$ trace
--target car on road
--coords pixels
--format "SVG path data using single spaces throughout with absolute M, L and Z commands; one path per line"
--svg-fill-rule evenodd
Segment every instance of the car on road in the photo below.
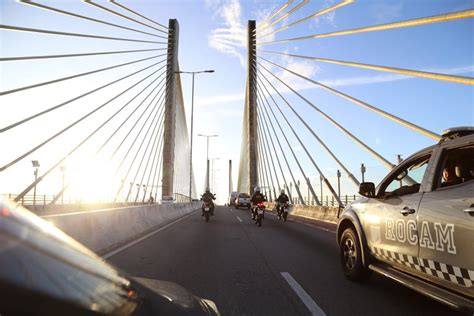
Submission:
M 337 241 L 339 245 L 341 265 L 345 275 L 351 280 L 362 281 L 368 278 L 373 271 L 380 274 L 456 309 L 474 313 L 474 127 L 452 128 L 444 132 L 439 143 L 419 151 L 403 161 L 390 172 L 375 189 L 375 184 L 369 182 L 360 184 L 359 193 L 363 196 L 346 207 L 339 218 L 337 230 Z
M 22 207 L 7 201 L 0 201 L 0 315 L 6 315 L 138 315 L 220 315 L 214 302 L 197 297 L 184 288 L 175 283 L 153 279 L 129 277 L 102 260 L 101 258 L 55 227 Z
M 237 198 L 239 194 L 239 192 L 233 191 L 235 192 L 231 192 L 231 194 L 229 196 L 227 203 L 228 206 L 235 206 L 235 203 Z
M 251 205 L 251 201 L 250 200 L 251 198 L 249 194 L 245 193 L 239 193 L 239 194 L 235 202 L 235 204 L 236 208 L 245 207 L 249 209 L 250 209 Z

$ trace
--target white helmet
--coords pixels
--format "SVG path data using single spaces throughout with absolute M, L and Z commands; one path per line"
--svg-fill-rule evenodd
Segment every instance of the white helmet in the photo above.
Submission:
M 257 186 L 254 188 L 254 192 L 260 192 L 260 188 L 261 187 Z

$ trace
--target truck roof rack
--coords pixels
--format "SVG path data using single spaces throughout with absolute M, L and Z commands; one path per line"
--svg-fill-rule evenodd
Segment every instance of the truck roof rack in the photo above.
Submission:
M 461 137 L 469 135 L 474 134 L 474 126 L 464 126 L 460 127 L 455 127 L 444 130 L 441 135 L 442 137 L 440 141 L 441 142 L 443 142 Z

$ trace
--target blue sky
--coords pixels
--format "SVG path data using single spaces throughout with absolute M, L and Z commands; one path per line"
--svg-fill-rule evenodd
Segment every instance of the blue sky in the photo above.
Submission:
M 195 113 L 195 143 L 194 166 L 203 166 L 205 162 L 205 139 L 197 137 L 197 133 L 221 135 L 211 142 L 211 157 L 219 157 L 216 163 L 216 191 L 223 199 L 227 194 L 227 159 L 234 160 L 234 186 L 237 182 L 237 169 L 240 152 L 246 73 L 246 28 L 248 19 L 262 20 L 286 1 L 258 1 L 218 0 L 196 1 L 124 1 L 123 4 L 165 25 L 170 17 L 178 19 L 180 26 L 179 58 L 181 70 L 216 69 L 215 74 L 196 76 Z M 262 46 L 267 50 L 466 76 L 474 76 L 474 25 L 472 19 L 399 29 Z M 474 90 L 471 86 L 322 63 L 261 53 L 264 57 L 437 133 L 451 126 L 474 125 Z M 405 157 L 422 147 L 432 144 L 433 140 L 403 127 L 270 66 L 275 73 L 386 158 L 394 162 L 398 153 Z M 276 40 L 417 18 L 474 8 L 474 2 L 467 0 L 364 1 L 357 1 L 335 11 L 276 34 Z M 153 53 L 45 61 L 5 62 L 1 64 L 0 91 L 146 57 Z M 111 80 L 141 67 L 144 63 L 121 70 L 112 71 L 22 93 L 1 97 L 1 126 Z M 1 31 L 1 57 L 9 56 L 133 49 L 156 47 L 150 44 L 104 41 Z M 1 0 L 0 5 L 1 24 L 123 37 L 151 39 L 150 37 L 57 14 L 11 1 Z M 93 99 L 88 99 L 0 136 L 0 145 L 9 149 L 1 160 L 2 165 L 89 109 L 131 84 L 127 81 Z M 292 93 L 282 89 L 283 93 L 352 172 L 360 179 L 359 167 L 362 162 L 367 166 L 366 179 L 378 182 L 388 170 L 355 144 Z M 10 169 L 0 174 L 0 192 L 18 192 L 32 180 L 30 159 L 39 159 L 46 169 L 69 147 L 82 137 L 86 129 L 96 125 L 99 120 L 93 118 L 79 129 Z M 146 31 L 150 29 L 109 14 L 79 1 L 38 1 L 58 8 Z M 326 175 L 334 185 L 337 166 L 292 114 L 288 114 L 289 119 Z M 312 1 L 274 27 L 282 26 L 333 5 L 336 1 Z M 312 180 L 319 178 L 293 136 L 291 142 Z M 59 174 L 53 174 L 48 183 L 39 188 L 40 192 L 55 193 L 59 184 Z M 190 109 L 191 78 L 182 76 L 186 110 Z M 342 194 L 352 194 L 357 190 L 342 174 Z M 198 190 L 203 186 L 205 169 L 196 167 L 195 174 Z M 291 162 L 297 178 L 302 180 L 295 163 Z M 112 8 L 117 8 L 105 2 L 97 1 Z

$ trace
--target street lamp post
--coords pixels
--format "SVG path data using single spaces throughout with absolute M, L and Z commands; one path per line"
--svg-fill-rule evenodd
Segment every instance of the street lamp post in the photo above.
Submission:
M 66 167 L 64 166 L 60 166 L 61 177 L 62 179 L 62 183 L 61 200 L 61 204 L 64 204 L 64 198 L 65 182 L 65 171 Z
M 34 189 L 33 204 L 33 209 L 36 210 L 36 188 L 37 188 L 36 184 L 38 176 L 38 170 L 40 166 L 39 161 L 37 160 L 32 160 L 32 164 L 35 169 L 34 171 L 35 181 Z
M 183 71 L 177 71 L 174 73 L 179 74 L 191 74 L 192 76 L 192 95 L 191 110 L 190 131 L 190 170 L 189 189 L 189 201 L 192 202 L 192 161 L 193 139 L 193 123 L 194 101 L 194 80 L 195 74 L 204 73 L 214 73 L 214 70 L 206 70 L 202 71 L 189 72 Z
M 217 137 L 220 135 L 210 135 L 198 134 L 198 136 L 205 137 L 207 138 L 207 153 L 206 160 L 207 166 L 206 183 L 206 188 L 209 188 L 209 138 L 213 137 Z

